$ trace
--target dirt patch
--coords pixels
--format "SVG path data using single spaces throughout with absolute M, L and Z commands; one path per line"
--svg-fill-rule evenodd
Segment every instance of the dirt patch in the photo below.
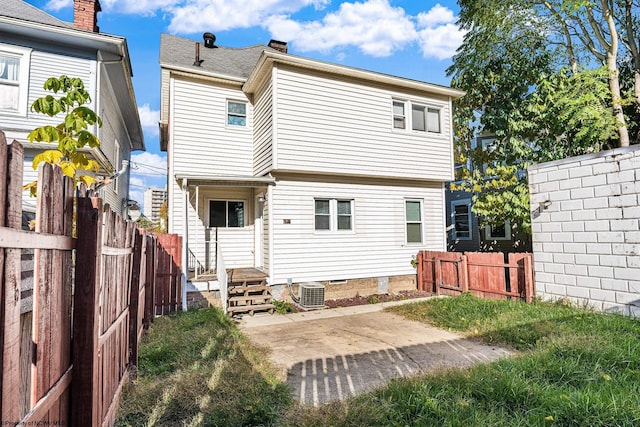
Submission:
M 432 296 L 433 293 L 425 291 L 413 290 L 411 291 L 403 291 L 392 294 L 377 294 L 366 296 L 357 296 L 349 298 L 329 300 L 325 300 L 325 306 L 329 308 L 347 307 L 360 305 L 373 304 L 391 301 L 396 301 Z

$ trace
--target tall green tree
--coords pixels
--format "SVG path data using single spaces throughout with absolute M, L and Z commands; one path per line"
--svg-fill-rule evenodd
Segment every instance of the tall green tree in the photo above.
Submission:
M 627 98 L 620 81 L 621 51 L 629 66 L 629 75 L 635 75 L 636 70 L 627 38 L 632 37 L 635 29 L 622 24 L 626 22 L 625 13 L 630 10 L 632 22 L 637 18 L 637 0 L 627 9 L 627 0 L 571 0 L 460 0 L 460 26 L 468 32 L 448 71 L 453 85 L 466 91 L 467 95 L 454 104 L 454 119 L 456 127 L 456 152 L 459 162 L 471 166 L 462 172 L 463 184 L 453 188 L 474 192 L 474 210 L 487 224 L 498 224 L 508 218 L 517 229 L 528 231 L 530 226 L 528 193 L 525 169 L 532 164 L 629 144 L 629 119 L 624 110 L 633 100 L 631 92 Z M 489 147 L 472 147 L 473 136 L 479 133 L 495 135 L 495 139 Z

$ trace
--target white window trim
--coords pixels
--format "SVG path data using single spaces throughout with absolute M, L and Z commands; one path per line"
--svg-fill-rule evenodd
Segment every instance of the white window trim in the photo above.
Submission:
M 424 201 L 421 199 L 405 198 L 403 204 L 403 213 L 404 217 L 403 219 L 405 239 L 405 244 L 409 246 L 416 246 L 423 245 L 425 241 L 425 223 L 424 225 L 425 218 L 424 205 Z M 415 221 L 408 222 L 407 217 L 407 202 L 419 202 L 420 221 L 419 221 L 421 229 L 421 238 L 420 242 L 409 242 L 408 239 L 407 228 L 407 224 L 412 223 L 419 223 Z
M 453 237 L 455 240 L 464 241 L 468 241 L 473 240 L 473 227 L 472 229 L 473 221 L 471 209 L 471 199 L 462 199 L 460 200 L 456 200 L 451 202 L 451 217 Z M 458 237 L 457 234 L 455 216 L 455 206 L 465 205 L 468 206 L 468 217 L 469 237 Z
M 343 198 L 319 197 L 315 197 L 313 200 L 313 226 L 314 232 L 319 234 L 334 233 L 355 233 L 355 199 Z M 316 215 L 315 206 L 315 202 L 322 200 L 329 200 L 329 229 L 316 229 L 316 223 L 315 219 Z M 350 202 L 351 206 L 351 229 L 338 229 L 338 212 L 337 205 L 338 201 L 345 202 Z
M 430 104 L 426 102 L 415 101 L 393 97 L 391 100 L 391 127 L 394 132 L 408 132 L 416 134 L 426 134 L 443 135 L 442 113 L 443 107 Z M 413 106 L 425 107 L 425 130 L 423 131 L 413 129 Z M 394 125 L 394 119 L 396 116 L 393 107 L 394 102 L 400 103 L 404 104 L 404 110 L 405 128 L 396 128 Z M 437 111 L 438 113 L 438 132 L 432 131 L 429 130 L 428 115 L 428 110 Z
M 407 110 L 407 106 L 408 102 L 406 100 L 402 100 L 394 98 L 392 101 L 392 129 L 399 131 L 406 131 L 408 126 Z M 394 103 L 398 103 L 403 105 L 403 112 L 402 116 L 395 114 L 394 107 L 395 107 Z M 400 128 L 395 126 L 395 117 L 402 117 L 404 121 L 403 120 L 404 127 Z
M 27 108 L 29 89 L 30 61 L 32 49 L 10 45 L 0 43 L 0 53 L 1 53 L 20 58 L 20 71 L 18 83 L 19 87 L 19 98 L 17 110 L 9 109 L 0 109 L 0 113 L 10 115 L 23 116 L 27 116 Z
M 239 199 L 233 199 L 211 198 L 207 198 L 205 205 L 205 216 L 207 228 L 222 228 L 231 230 L 238 229 L 243 229 L 247 227 L 247 217 L 248 205 L 247 200 Z M 242 227 L 228 227 L 228 217 L 226 217 L 225 226 L 223 227 L 212 227 L 210 224 L 210 201 L 221 201 L 226 203 L 226 209 L 228 209 L 228 202 L 242 202 L 244 207 L 244 214 L 243 223 Z
M 224 118 L 226 127 L 232 129 L 243 130 L 249 128 L 249 105 L 248 101 L 244 100 L 236 99 L 226 99 L 225 104 L 225 114 Z M 234 103 L 245 104 L 245 125 L 237 125 L 229 124 L 229 116 L 230 114 L 237 117 L 243 117 L 235 113 L 229 113 L 229 103 Z
M 507 241 L 512 239 L 511 238 L 511 229 L 510 222 L 509 220 L 505 220 L 504 225 L 505 231 L 505 235 L 504 237 L 500 236 L 492 236 L 491 233 L 491 228 L 493 228 L 489 225 L 485 225 L 485 240 Z

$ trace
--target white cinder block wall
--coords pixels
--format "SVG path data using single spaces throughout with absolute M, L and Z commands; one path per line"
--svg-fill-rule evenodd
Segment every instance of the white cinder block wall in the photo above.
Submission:
M 586 304 L 598 310 L 640 316 L 640 146 L 633 146 L 536 165 L 528 169 L 532 216 L 532 233 L 534 258 L 536 295 L 544 299 L 565 299 L 578 304 Z

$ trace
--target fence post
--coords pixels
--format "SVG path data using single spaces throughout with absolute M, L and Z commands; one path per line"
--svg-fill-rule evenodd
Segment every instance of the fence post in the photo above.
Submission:
M 155 275 L 156 267 L 155 263 L 156 245 L 156 240 L 154 236 L 146 236 L 146 258 L 145 267 L 146 271 L 145 278 L 145 302 L 144 319 L 143 321 L 145 329 L 148 329 L 155 315 L 155 282 L 156 280 Z
M 11 422 L 17 422 L 20 418 L 20 298 L 21 268 L 20 263 L 21 249 L 0 249 L 0 324 L 0 340 L 1 404 L 1 420 Z M 22 145 L 16 142 L 7 147 L 4 134 L 0 131 L 0 164 L 0 182 L 6 185 L 0 185 L 0 226 L 6 225 L 10 228 L 19 229 L 21 228 L 23 156 L 24 151 Z
M 143 246 L 145 242 L 145 233 L 137 228 L 135 235 L 135 240 L 133 252 L 132 267 L 132 272 L 129 302 L 130 300 L 129 313 L 129 365 L 137 367 L 138 361 L 138 338 L 139 308 L 140 304 L 145 302 L 139 300 L 141 283 L 141 275 L 145 275 L 141 270 L 142 264 Z
M 73 361 L 72 402 L 85 402 L 76 406 L 72 413 L 72 426 L 96 426 L 101 424 L 100 403 L 100 395 L 99 356 L 98 352 L 99 336 L 99 295 L 101 260 L 102 234 L 102 200 L 79 197 L 77 201 L 77 221 L 76 282 L 74 300 L 74 307 L 73 326 L 74 330 L 73 349 Z
M 439 259 L 437 255 L 434 258 L 434 281 L 435 291 L 436 295 L 440 295 L 440 289 L 442 282 L 442 266 L 440 258 Z
M 534 284 L 532 254 L 528 254 L 530 255 L 524 257 L 524 269 L 525 291 L 525 301 L 530 304 L 533 300 L 534 294 Z
M 422 251 L 419 251 L 417 255 L 417 286 L 418 290 L 423 291 L 424 291 L 423 272 L 423 255 Z
M 468 272 L 467 259 L 466 255 L 462 254 L 460 260 L 459 267 L 459 271 L 460 285 L 462 292 L 467 292 L 469 289 L 469 277 Z

